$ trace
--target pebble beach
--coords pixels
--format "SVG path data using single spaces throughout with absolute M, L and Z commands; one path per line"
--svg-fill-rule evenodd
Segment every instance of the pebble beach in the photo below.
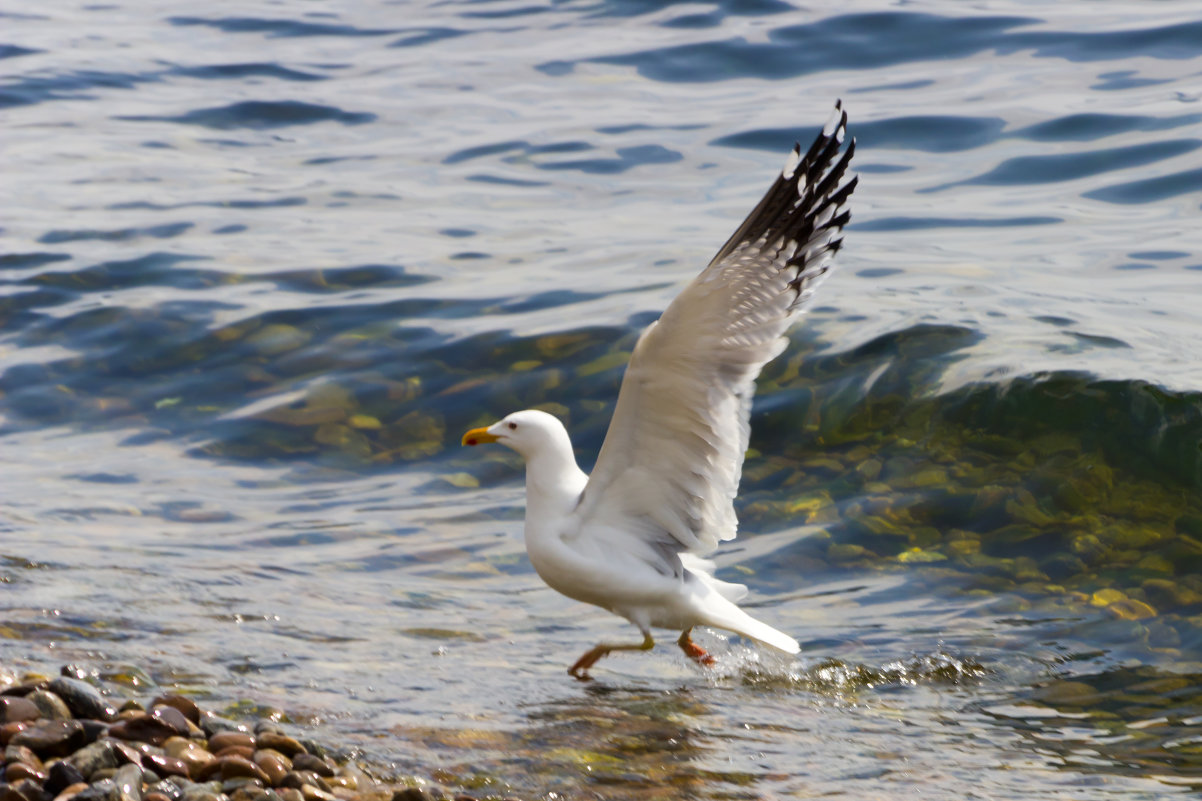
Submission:
M 27 674 L 18 677 L 0 669 L 0 747 L 4 747 L 4 770 L 0 788 L 0 801 L 430 801 L 451 797 L 435 786 L 404 786 L 374 778 L 356 764 L 352 753 L 329 746 L 270 720 L 235 720 L 205 709 L 183 694 L 166 693 L 144 699 L 125 697 L 100 689 L 99 673 L 74 665 L 65 665 L 58 676 Z

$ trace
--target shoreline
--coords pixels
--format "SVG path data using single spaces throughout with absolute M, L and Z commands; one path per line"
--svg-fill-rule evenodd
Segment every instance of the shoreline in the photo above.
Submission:
M 29 672 L 19 676 L 0 667 L 0 748 L 4 748 L 4 772 L 0 782 L 0 801 L 442 801 L 479 801 L 477 796 L 449 793 L 434 784 L 419 785 L 380 780 L 355 761 L 353 752 L 341 751 L 270 719 L 236 720 L 203 708 L 186 695 L 162 691 L 143 701 L 99 687 L 99 674 L 77 665 L 64 665 L 57 676 Z

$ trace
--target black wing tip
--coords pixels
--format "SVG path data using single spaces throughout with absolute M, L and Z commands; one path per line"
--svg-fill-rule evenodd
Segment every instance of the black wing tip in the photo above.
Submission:
M 814 239 L 831 230 L 833 221 L 842 217 L 839 213 L 858 183 L 857 175 L 843 184 L 843 179 L 856 147 L 856 139 L 847 137 L 848 115 L 841 98 L 836 100 L 833 110 L 808 149 L 803 151 L 800 142 L 795 142 L 784 167 L 767 193 L 720 250 L 711 263 L 717 263 L 738 248 L 762 243 L 772 249 L 790 241 L 797 243 L 797 262 L 790 258 L 789 265 L 798 268 Z M 823 220 L 826 211 L 833 206 L 834 210 Z

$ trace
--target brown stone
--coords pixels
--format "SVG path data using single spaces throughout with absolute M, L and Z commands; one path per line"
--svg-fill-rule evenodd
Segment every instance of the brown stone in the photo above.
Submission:
M 224 731 L 213 735 L 208 742 L 210 752 L 216 753 L 227 747 L 235 745 L 254 749 L 256 745 L 256 739 L 254 735 L 244 732 Z
M 221 779 L 226 780 L 243 777 L 257 779 L 265 784 L 269 783 L 269 777 L 261 768 L 249 759 L 239 756 L 219 757 Z
M 39 783 L 45 782 L 46 774 L 33 766 L 22 762 L 12 762 L 7 765 L 4 770 L 4 777 L 6 782 L 13 784 L 26 779 L 31 779 Z
M 190 732 L 189 721 L 182 711 L 172 706 L 164 705 L 154 706 L 151 712 L 151 716 L 173 729 L 175 734 L 182 736 L 187 736 Z
M 265 749 L 254 752 L 252 759 L 267 774 L 271 786 L 277 786 L 285 775 L 292 767 L 291 761 L 280 753 L 270 749 Z
M 14 721 L 0 725 L 0 747 L 6 747 L 10 742 L 12 737 L 33 725 L 33 721 Z
M 295 738 L 273 732 L 264 732 L 258 736 L 258 747 L 273 749 L 291 758 L 295 758 L 296 754 L 306 752 L 304 746 Z
M 40 712 L 40 718 L 52 720 L 70 720 L 73 716 L 67 704 L 56 694 L 45 689 L 37 689 L 26 696 L 26 700 L 33 702 Z
M 151 706 L 170 706 L 180 711 L 185 717 L 188 720 L 195 724 L 199 725 L 201 716 L 200 708 L 189 698 L 176 694 L 169 694 L 156 697 L 152 702 Z
M 23 697 L 9 696 L 0 696 L 0 724 L 19 721 L 34 720 L 40 717 L 40 711 L 36 704 Z
M 161 719 L 143 712 L 124 719 L 110 727 L 109 736 L 123 740 L 146 742 L 159 746 L 171 736 L 180 734 L 176 729 Z
M 244 746 L 231 745 L 221 749 L 220 751 L 215 752 L 215 756 L 219 758 L 227 756 L 239 756 L 247 759 L 251 759 L 254 753 L 254 749 L 250 747 Z
M 176 758 L 185 763 L 188 767 L 190 779 L 197 780 L 197 771 L 205 765 L 214 761 L 215 757 L 200 744 L 194 741 L 179 737 L 173 737 L 165 741 L 162 747 L 168 756 Z
M 320 758 L 311 754 L 305 753 L 300 753 L 295 756 L 293 760 L 293 767 L 297 770 L 302 770 L 311 771 L 323 777 L 329 777 L 333 776 L 335 772 L 333 767 Z
M 146 743 L 134 741 L 129 743 L 118 740 L 111 739 L 113 750 L 119 764 L 130 764 L 141 765 L 144 755 L 151 746 Z
M 15 762 L 19 762 L 41 769 L 43 766 L 42 762 L 32 750 L 25 746 L 19 745 L 8 745 L 4 751 L 4 763 L 7 764 Z
M 330 788 L 323 778 L 309 771 L 298 771 L 294 770 L 288 772 L 280 782 L 280 786 L 303 790 L 304 785 L 309 784 L 328 792 Z
M 305 801 L 337 801 L 337 798 L 330 792 L 311 784 L 305 784 L 300 789 Z
M 66 801 L 83 790 L 87 789 L 89 785 L 85 782 L 80 782 L 69 785 L 65 788 L 55 797 L 54 801 Z
M 166 755 L 154 754 L 145 754 L 142 763 L 143 767 L 152 770 L 161 777 L 178 776 L 186 778 L 190 776 L 190 765 L 182 759 Z
M 8 744 L 25 745 L 43 758 L 53 756 L 67 756 L 86 744 L 86 736 L 83 725 L 75 720 L 41 720 L 28 724 L 22 723 L 17 725 L 28 725 L 28 727 L 18 732 L 9 739 Z

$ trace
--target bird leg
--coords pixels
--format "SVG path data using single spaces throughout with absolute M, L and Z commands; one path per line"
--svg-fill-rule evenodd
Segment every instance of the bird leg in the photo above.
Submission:
M 683 631 L 677 643 L 680 647 L 689 658 L 701 665 L 707 666 L 711 666 L 716 662 L 715 658 L 702 648 L 693 642 L 690 636 L 691 628 Z
M 636 644 L 620 644 L 602 643 L 597 645 L 582 656 L 568 671 L 574 677 L 581 680 L 590 680 L 586 671 L 591 667 L 601 658 L 614 651 L 643 650 L 650 650 L 655 644 L 650 632 L 644 631 L 644 639 L 642 643 Z

